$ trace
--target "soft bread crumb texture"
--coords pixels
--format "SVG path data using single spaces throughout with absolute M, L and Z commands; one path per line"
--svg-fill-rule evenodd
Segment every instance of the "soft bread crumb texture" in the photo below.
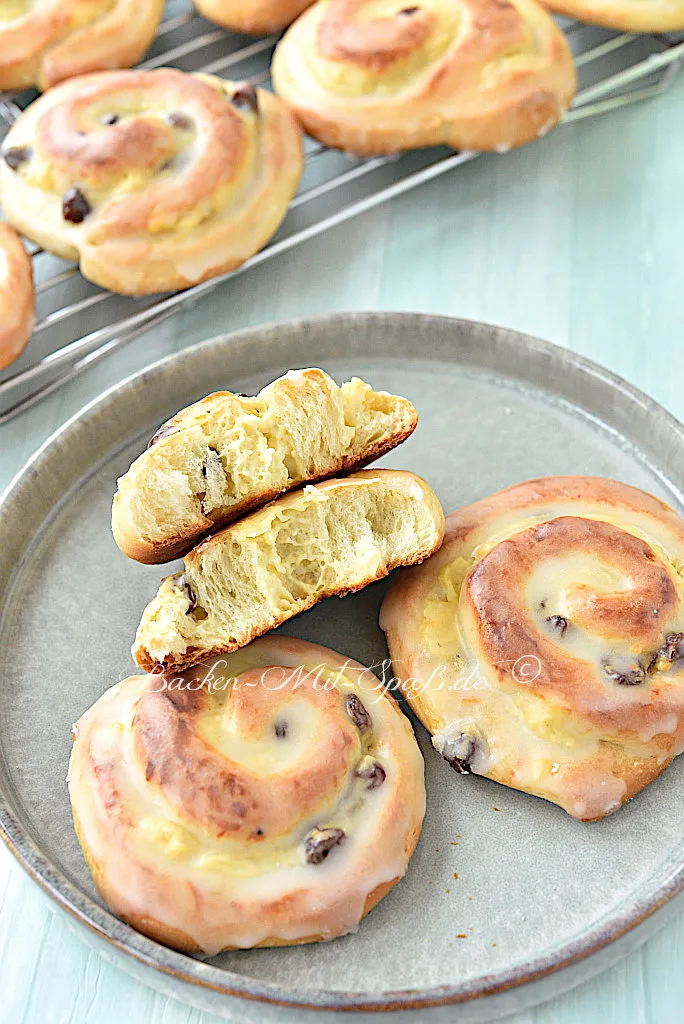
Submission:
M 438 500 L 425 482 L 410 472 L 379 470 L 356 473 L 343 480 L 332 480 L 289 494 L 207 539 L 186 557 L 184 572 L 167 578 L 144 613 L 132 652 L 138 664 L 147 669 L 177 669 L 238 648 L 328 596 L 347 594 L 385 576 L 395 566 L 419 563 L 440 547 L 444 532 L 444 516 Z
M 411 435 L 418 421 L 416 410 L 408 400 L 375 390 L 356 377 L 340 387 L 321 369 L 292 370 L 251 398 L 220 391 L 183 410 L 162 428 L 160 439 L 144 452 L 119 480 L 112 511 L 112 526 L 116 542 L 125 554 L 141 562 L 160 563 L 182 555 L 210 531 L 296 487 L 357 468 L 386 453 Z

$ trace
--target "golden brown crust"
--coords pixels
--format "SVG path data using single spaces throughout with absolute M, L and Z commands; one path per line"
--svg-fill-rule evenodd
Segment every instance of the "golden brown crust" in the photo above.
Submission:
M 226 28 L 252 35 L 267 35 L 281 31 L 295 20 L 314 0 L 250 0 L 249 4 L 241 0 L 194 0 L 197 10 L 207 19 Z
M 390 695 L 367 669 L 329 650 L 286 637 L 270 637 L 256 643 L 232 661 L 222 661 L 179 677 L 133 677 L 111 688 L 75 726 L 69 781 L 75 828 L 96 887 L 107 904 L 136 929 L 162 943 L 195 954 L 247 947 L 298 944 L 329 939 L 353 929 L 404 874 L 420 833 L 425 804 L 422 759 L 409 724 Z M 185 753 L 195 762 L 192 746 L 204 745 L 204 765 L 195 775 L 196 791 L 174 788 L 173 778 Z M 308 855 L 312 826 L 314 834 L 328 828 L 340 832 L 329 858 Z M 321 757 L 333 747 L 336 770 L 320 776 Z M 218 807 L 229 808 L 240 829 L 215 819 Z M 163 722 L 175 716 L 176 736 L 171 744 Z M 155 721 L 161 731 L 149 736 Z
M 66 79 L 98 70 L 130 67 L 140 60 L 153 40 L 163 11 L 164 0 L 43 0 L 28 5 L 25 13 L 0 25 L 0 89 L 13 90 L 36 86 L 43 91 Z
M 270 94 L 211 76 L 192 75 L 173 69 L 104 72 L 65 82 L 29 106 L 9 132 L 3 149 L 23 150 L 25 157 L 16 167 L 5 162 L 0 171 L 4 213 L 21 232 L 56 254 L 79 262 L 84 276 L 105 288 L 126 294 L 144 294 L 189 287 L 240 265 L 266 243 L 282 220 L 299 181 L 302 165 L 301 132 L 287 109 Z
M 585 477 L 551 477 L 516 485 L 448 516 L 444 546 L 427 564 L 400 576 L 384 600 L 381 616 L 395 672 L 414 710 L 434 736 L 434 744 L 447 759 L 501 783 L 551 800 L 581 820 L 596 820 L 618 808 L 657 777 L 684 746 L 684 523 L 675 512 L 655 497 L 616 481 Z
M 680 0 L 540 0 L 550 10 L 584 22 L 625 32 L 649 33 L 676 32 L 684 29 L 684 2 Z
M 20 356 L 31 336 L 35 322 L 35 295 L 31 260 L 16 232 L 6 224 L 0 222 L 0 370 L 4 369 Z
M 416 7 L 389 4 L 379 17 L 364 17 L 369 0 L 320 0 L 296 21 L 275 50 L 272 75 L 277 93 L 290 105 L 310 134 L 331 146 L 365 156 L 445 143 L 455 149 L 500 150 L 522 145 L 550 131 L 571 103 L 576 84 L 573 62 L 565 38 L 549 16 L 532 0 L 426 0 Z

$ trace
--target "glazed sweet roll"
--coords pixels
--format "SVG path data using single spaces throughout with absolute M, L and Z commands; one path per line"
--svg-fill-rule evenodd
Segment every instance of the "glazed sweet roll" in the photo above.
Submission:
M 415 711 L 432 734 L 434 747 L 461 773 L 474 772 L 554 802 L 579 819 L 593 820 L 612 812 L 655 779 L 684 746 L 684 521 L 659 499 L 625 484 L 597 478 L 550 477 L 517 485 L 449 515 L 443 548 L 423 566 L 401 572 L 384 601 L 381 616 L 395 670 Z
M 16 90 L 35 86 L 41 90 L 49 88 L 68 78 L 99 70 L 130 67 L 140 60 L 153 40 L 164 8 L 164 0 L 11 0 L 0 5 L 0 90 Z
M 329 939 L 350 932 L 404 874 L 420 833 L 425 807 L 423 761 L 408 720 L 368 669 L 328 649 L 285 637 L 267 637 L 228 657 L 175 676 L 134 676 L 110 688 L 77 723 L 69 773 L 69 787 L 77 835 L 99 891 L 112 910 L 144 934 L 181 950 L 212 955 L 229 948 L 294 944 Z
M 5 138 L 0 165 L 0 189 L 4 214 L 20 231 L 46 249 L 77 263 L 87 279 L 119 293 L 138 294 L 185 288 L 239 266 L 265 244 L 282 221 L 303 169 L 301 133 L 289 111 L 270 93 L 210 76 L 165 69 L 150 71 L 121 71 L 97 74 L 63 83 L 29 106 Z
M 293 24 L 275 50 L 272 78 L 277 92 L 294 110 L 310 134 L 329 145 L 363 155 L 386 153 L 441 144 L 458 149 L 503 150 L 534 140 L 548 132 L 557 123 L 573 98 L 576 84 L 574 66 L 565 37 L 549 15 L 532 0 L 425 0 L 408 6 L 403 0 L 319 0 Z
M 14 230 L 4 223 L 0 223 L 0 370 L 4 369 L 14 361 L 23 351 L 32 333 L 35 321 L 35 294 L 31 261 L 21 241 Z

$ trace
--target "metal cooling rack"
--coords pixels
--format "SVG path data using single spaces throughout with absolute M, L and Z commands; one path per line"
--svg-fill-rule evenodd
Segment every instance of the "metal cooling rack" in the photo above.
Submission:
M 399 155 L 359 160 L 306 139 L 306 171 L 284 222 L 268 246 L 237 270 L 182 292 L 135 299 L 113 295 L 86 282 L 75 267 L 27 243 L 32 254 L 37 290 L 37 323 L 34 335 L 21 358 L 0 376 L 0 423 L 6 422 L 74 378 L 94 362 L 131 341 L 223 281 L 420 184 L 474 159 L 477 154 L 436 148 Z M 674 79 L 684 58 L 682 37 L 620 34 L 559 18 L 575 55 L 580 83 L 577 98 L 564 123 L 600 114 L 663 92 Z M 201 70 L 270 87 L 269 64 L 277 37 L 256 39 L 218 29 L 194 13 L 186 0 L 170 0 L 157 39 L 142 67 L 175 66 L 188 71 Z M 0 139 L 35 93 L 29 92 L 14 95 L 0 94 Z

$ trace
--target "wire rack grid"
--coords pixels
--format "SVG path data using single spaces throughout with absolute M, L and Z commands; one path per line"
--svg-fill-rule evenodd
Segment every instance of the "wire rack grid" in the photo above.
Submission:
M 223 281 L 273 257 L 385 201 L 474 159 L 479 154 L 453 151 L 440 147 L 393 156 L 359 159 L 325 147 L 309 138 L 305 139 L 306 165 L 302 181 L 282 226 L 268 245 L 237 270 L 181 292 L 142 298 L 126 298 L 101 290 L 83 279 L 76 268 L 27 243 L 32 256 L 37 294 L 37 322 L 32 340 L 19 360 L 0 376 L 0 423 L 6 422 L 74 378 L 94 362 L 131 341 Z M 569 39 L 579 73 L 579 92 L 563 123 L 594 116 L 659 94 L 672 83 L 684 59 L 684 41 L 676 36 L 618 33 L 558 18 Z M 277 36 L 255 39 L 219 29 L 199 17 L 186 0 L 169 0 L 157 38 L 142 67 L 174 66 L 190 72 L 200 70 L 270 88 L 270 61 Z M 0 140 L 36 93 L 28 92 L 0 95 Z

